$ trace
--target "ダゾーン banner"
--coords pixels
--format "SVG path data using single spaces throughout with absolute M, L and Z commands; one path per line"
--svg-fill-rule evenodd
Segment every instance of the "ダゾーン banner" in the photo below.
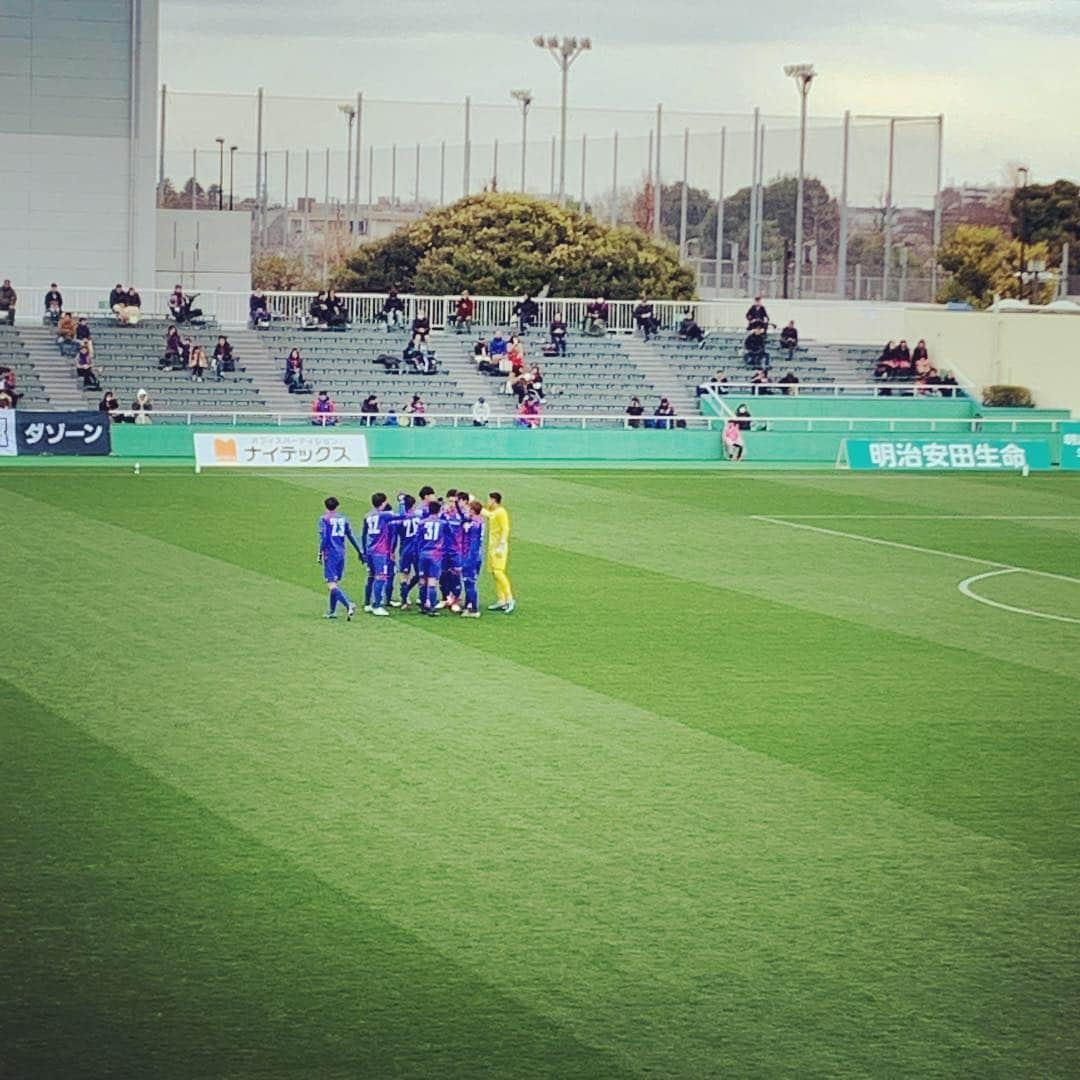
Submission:
M 0 454 L 35 455 L 98 456 L 111 453 L 111 433 L 109 415 L 97 411 L 45 412 L 17 410 L 14 414 L 14 450 L 0 446 Z M 0 444 L 11 437 L 0 434 Z
M 197 472 L 206 467 L 253 468 L 365 468 L 370 466 L 366 438 L 363 434 L 341 434 L 328 430 L 317 433 L 243 434 L 235 432 L 197 433 L 193 436 Z

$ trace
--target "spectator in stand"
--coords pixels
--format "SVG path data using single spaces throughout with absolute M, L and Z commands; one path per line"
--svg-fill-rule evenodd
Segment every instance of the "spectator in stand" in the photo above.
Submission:
M 529 293 L 525 293 L 521 301 L 516 303 L 512 309 L 512 317 L 516 320 L 518 333 L 524 334 L 530 326 L 535 326 L 539 318 L 539 306 Z
M 473 404 L 471 412 L 472 418 L 473 427 L 482 427 L 487 426 L 491 415 L 491 409 L 484 397 L 478 397 L 477 401 Z
M 235 363 L 232 346 L 227 337 L 222 335 L 218 337 L 212 357 L 214 362 L 214 369 L 218 381 L 222 381 L 225 372 L 235 372 Z
M 11 403 L 9 407 L 16 407 L 18 402 L 22 395 L 16 390 L 16 373 L 10 366 L 0 366 L 0 388 L 10 401 Z
M 911 354 L 911 358 L 913 365 L 918 363 L 921 360 L 929 360 L 928 350 L 926 344 L 925 339 L 920 339 L 917 343 Z
M 418 333 L 412 337 L 403 350 L 402 357 L 405 362 L 411 364 L 417 373 L 424 374 L 434 374 L 437 369 L 435 364 L 434 353 L 428 349 L 424 336 Z
M 181 284 L 177 284 L 168 300 L 168 306 L 170 313 L 177 324 L 188 322 L 203 315 L 203 311 L 192 307 L 194 297 L 188 297 L 183 291 Z
M 674 427 L 675 410 L 669 401 L 666 397 L 662 397 L 654 412 L 654 417 L 659 418 L 655 420 L 654 425 L 656 428 L 663 429 Z
M 44 313 L 46 318 L 55 326 L 57 325 L 61 316 L 63 307 L 63 300 L 62 295 L 58 289 L 57 283 L 53 282 L 50 287 L 44 298 Z
M 262 289 L 257 289 L 249 296 L 249 316 L 251 327 L 256 330 L 267 328 L 271 322 L 271 317 L 267 299 Z
M 906 340 L 902 340 L 897 344 L 895 355 L 898 360 L 910 370 L 912 358 L 910 349 Z
M 473 346 L 473 352 L 474 362 L 480 370 L 484 362 L 488 360 L 490 355 L 486 338 L 481 334 Z
M 92 333 L 91 328 L 86 317 L 80 316 L 77 321 L 75 329 L 75 338 L 79 341 L 92 339 Z
M 57 342 L 60 348 L 61 355 L 73 357 L 77 351 L 76 338 L 77 323 L 74 317 L 69 311 L 61 316 L 57 328 L 58 335 Z
M 327 296 L 326 303 L 327 315 L 326 320 L 328 325 L 332 327 L 346 327 L 350 321 L 346 303 L 337 296 L 336 290 L 331 289 Z
M 526 373 L 523 371 L 517 374 L 511 373 L 507 380 L 506 387 L 506 392 L 515 394 L 518 400 L 519 404 L 523 402 L 529 389 L 529 379 Z
M 426 418 L 426 407 L 420 394 L 415 394 L 404 411 L 409 416 L 411 426 L 416 427 L 423 427 L 427 426 L 428 422 Z
M 97 374 L 93 366 L 93 356 L 89 340 L 85 340 L 80 344 L 78 353 L 76 357 L 76 371 L 82 380 L 82 389 L 96 391 L 101 389 Z
M 163 369 L 174 369 L 179 366 L 182 344 L 181 338 L 178 328 L 172 324 L 167 330 L 164 354 L 158 366 Z
M 585 319 L 583 325 L 584 332 L 593 336 L 602 336 L 606 334 L 609 315 L 609 306 L 604 297 L 600 296 L 587 305 Z
M 290 393 L 297 393 L 302 389 L 305 381 L 304 376 L 303 361 L 299 349 L 294 347 L 287 356 L 284 369 L 283 381 Z
M 319 290 L 309 305 L 308 314 L 309 318 L 315 325 L 322 326 L 326 326 L 328 319 L 328 308 L 327 293 L 323 290 Z
M 708 382 L 698 385 L 696 393 L 699 398 L 707 394 L 712 391 L 719 395 L 726 395 L 728 392 L 728 381 L 724 372 L 721 370 L 715 373 Z
M 567 343 L 567 324 L 562 311 L 556 313 L 550 325 L 549 330 L 551 342 L 555 349 L 555 354 L 559 356 L 565 356 Z
M 311 422 L 313 426 L 327 427 L 336 425 L 336 406 L 326 390 L 320 390 L 312 403 L 311 410 Z
M 752 392 L 757 395 L 771 395 L 772 393 L 770 377 L 767 368 L 759 368 L 754 374 L 751 380 Z
M 889 341 L 884 347 L 878 359 L 874 373 L 874 378 L 893 378 L 896 368 L 896 357 L 895 353 L 896 347 L 894 341 Z
M 640 400 L 637 396 L 633 396 L 630 401 L 625 411 L 628 418 L 627 423 L 627 427 L 636 429 L 642 427 L 642 422 L 641 418 L 644 412 L 644 408 Z
M 778 380 L 779 385 L 783 387 L 783 394 L 789 396 L 797 396 L 799 392 L 798 387 L 800 380 L 791 370 Z
M 418 307 L 416 316 L 413 320 L 411 326 L 411 332 L 414 338 L 419 335 L 425 343 L 430 333 L 430 321 L 426 307 Z
M 392 286 L 382 305 L 381 314 L 382 319 L 386 322 L 388 331 L 392 325 L 399 325 L 404 318 L 405 305 L 399 296 L 396 288 Z
M 124 418 L 118 401 L 111 390 L 105 392 L 98 406 L 98 411 L 108 414 L 111 421 L 116 422 L 122 422 Z
M 530 394 L 521 401 L 517 413 L 517 426 L 529 428 L 541 427 L 542 423 L 540 402 L 538 398 Z
M 464 290 L 456 303 L 453 321 L 457 333 L 471 333 L 474 310 L 474 302 L 470 296 L 468 290 Z
M 149 424 L 151 421 L 149 414 L 153 409 L 153 405 L 149 395 L 145 389 L 139 389 L 133 402 L 131 407 L 132 417 L 132 421 L 137 424 Z
M 730 418 L 725 424 L 722 435 L 722 440 L 728 460 L 738 461 L 742 459 L 744 451 L 743 433 L 739 423 Z
M 0 386 L 0 410 L 12 409 L 15 408 L 15 401 L 12 396 L 5 387 Z
M 17 300 L 17 294 L 11 283 L 10 279 L 5 278 L 0 286 L 0 317 L 6 317 L 8 325 L 14 325 Z
M 205 373 L 209 365 L 205 350 L 201 344 L 196 344 L 191 348 L 188 360 L 188 365 L 191 371 L 191 377 L 193 382 L 203 383 Z
M 659 328 L 659 322 L 655 316 L 653 303 L 644 294 L 637 305 L 633 310 L 633 315 L 636 325 L 643 333 L 645 341 L 649 341 L 651 337 L 657 335 Z
M 491 359 L 497 363 L 508 354 L 508 343 L 503 337 L 500 331 L 496 330 L 488 347 L 488 351 Z
M 690 308 L 687 308 L 677 329 L 677 336 L 683 340 L 701 343 L 706 335 L 703 330 L 697 322 L 693 312 Z
M 512 372 L 515 376 L 520 374 L 523 370 L 525 365 L 525 358 L 522 343 L 518 337 L 515 335 L 511 337 L 507 350 L 507 354 Z
M 110 292 L 108 302 L 110 310 L 116 312 L 118 307 L 122 306 L 126 306 L 127 290 L 118 282 Z
M 759 325 L 750 331 L 744 342 L 744 361 L 748 366 L 757 367 L 768 367 L 768 356 L 766 352 L 766 332 L 764 326 Z
M 132 285 L 123 294 L 123 299 L 115 305 L 113 309 L 120 323 L 126 325 L 137 325 L 141 316 L 141 297 L 137 290 Z
M 780 345 L 781 349 L 787 350 L 788 358 L 789 363 L 792 362 L 795 351 L 798 347 L 799 338 L 797 329 L 792 319 L 781 331 L 780 338 Z
M 751 413 L 749 408 L 745 403 L 741 403 L 735 410 L 736 421 L 741 431 L 749 431 L 751 428 Z
M 752 330 L 758 327 L 767 328 L 769 324 L 769 318 L 768 313 L 762 302 L 762 296 L 756 296 L 753 303 L 748 309 L 746 313 L 747 326 L 748 330 Z
M 375 426 L 376 420 L 373 418 L 380 413 L 380 408 L 377 395 L 373 393 L 366 397 L 361 406 L 361 426 Z
M 528 375 L 528 379 L 529 389 L 539 400 L 543 401 L 545 397 L 543 376 L 541 370 L 538 365 L 534 365 Z

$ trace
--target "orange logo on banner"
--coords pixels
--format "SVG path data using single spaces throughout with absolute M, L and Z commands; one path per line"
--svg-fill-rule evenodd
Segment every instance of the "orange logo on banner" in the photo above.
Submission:
M 214 456 L 215 462 L 237 462 L 237 447 L 235 439 L 220 439 L 214 438 Z

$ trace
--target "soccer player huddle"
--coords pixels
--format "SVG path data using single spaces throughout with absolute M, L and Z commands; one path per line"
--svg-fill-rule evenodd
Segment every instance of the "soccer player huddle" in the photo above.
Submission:
M 479 579 L 485 560 L 494 580 L 496 599 L 487 609 L 511 614 L 516 606 L 507 574 L 511 520 L 499 492 L 490 492 L 486 506 L 467 492 L 451 488 L 441 500 L 431 486 L 423 486 L 417 496 L 398 491 L 396 509 L 383 491 L 371 495 L 371 510 L 365 515 L 359 541 L 335 497 L 325 499 L 326 512 L 319 520 L 319 559 L 329 591 L 329 608 L 325 618 L 335 618 L 338 605 L 343 607 L 350 622 L 358 609 L 342 589 L 348 544 L 356 550 L 367 571 L 363 611 L 384 618 L 392 607 L 405 611 L 414 608 L 423 614 L 435 617 L 445 610 L 467 618 L 480 618 Z

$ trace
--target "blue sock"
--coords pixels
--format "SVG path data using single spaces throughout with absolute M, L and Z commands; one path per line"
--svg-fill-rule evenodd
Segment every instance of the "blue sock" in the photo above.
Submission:
M 425 601 L 424 606 L 429 610 L 434 609 L 437 603 L 438 597 L 438 590 L 437 586 L 426 586 L 424 591 Z
M 351 602 L 340 586 L 336 589 L 340 603 L 347 607 L 351 606 Z
M 338 591 L 336 587 L 329 591 L 329 613 L 332 614 L 336 611 Z
M 478 594 L 476 578 L 465 578 L 464 588 L 467 607 L 474 610 L 478 610 Z
M 370 572 L 365 582 L 364 597 L 364 601 L 365 607 L 372 605 L 372 600 L 374 585 L 374 577 Z
M 419 575 L 413 575 L 407 583 L 403 583 L 401 593 L 402 603 L 408 602 L 409 595 L 413 588 L 417 587 L 420 581 Z
M 373 603 L 376 608 L 381 608 L 385 606 L 385 595 L 386 581 L 378 579 L 374 582 L 373 595 Z

